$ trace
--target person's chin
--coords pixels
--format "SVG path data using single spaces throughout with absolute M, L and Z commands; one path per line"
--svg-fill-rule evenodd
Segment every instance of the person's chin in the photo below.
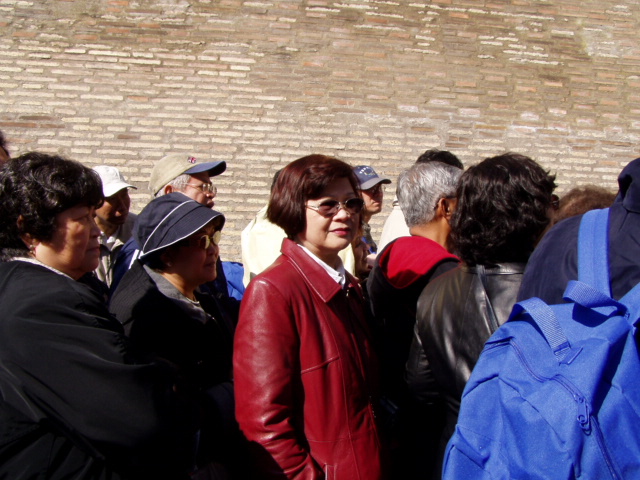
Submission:
M 338 250 L 342 250 L 351 244 L 353 238 L 353 234 L 350 230 L 349 232 L 334 232 L 334 242 L 333 242 Z
M 215 263 L 212 265 L 207 265 L 206 268 L 206 273 L 202 276 L 206 277 L 206 281 L 202 283 L 214 281 L 217 277 L 217 272 Z
M 98 267 L 100 262 L 99 261 L 99 256 L 96 258 L 90 258 L 85 261 L 85 273 L 87 273 L 95 271 Z

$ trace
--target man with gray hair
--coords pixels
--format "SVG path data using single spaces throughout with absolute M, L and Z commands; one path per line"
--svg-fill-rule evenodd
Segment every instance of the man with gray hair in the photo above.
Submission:
M 433 464 L 440 429 L 424 428 L 420 419 L 425 418 L 434 418 L 433 412 L 421 411 L 412 404 L 404 378 L 405 366 L 408 358 L 416 317 L 416 306 L 419 295 L 430 280 L 458 265 L 458 258 L 447 250 L 450 230 L 449 222 L 456 204 L 456 189 L 462 170 L 456 167 L 438 162 L 415 164 L 399 176 L 396 194 L 407 223 L 411 236 L 398 238 L 387 245 L 378 255 L 375 265 L 368 278 L 367 285 L 372 310 L 381 370 L 382 403 L 391 418 L 393 444 L 397 446 L 392 453 L 392 478 L 429 478 L 424 466 Z M 429 451 L 434 453 L 433 461 L 424 460 Z M 425 434 L 426 430 L 436 432 L 432 438 Z M 443 405 L 434 403 L 433 408 L 438 410 Z

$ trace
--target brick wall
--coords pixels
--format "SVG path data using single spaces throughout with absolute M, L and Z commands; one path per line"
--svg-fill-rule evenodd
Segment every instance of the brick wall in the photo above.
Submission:
M 133 196 L 136 212 L 148 199 L 146 184 L 153 162 L 169 152 L 182 151 L 201 157 L 227 160 L 229 170 L 216 181 L 219 191 L 217 206 L 227 217 L 226 236 L 222 245 L 224 258 L 239 260 L 239 232 L 265 202 L 272 174 L 288 162 L 311 152 L 333 154 L 353 164 L 372 164 L 379 173 L 394 177 L 426 149 L 434 147 L 454 151 L 467 165 L 506 150 L 527 154 L 557 173 L 561 193 L 576 184 L 595 183 L 613 188 L 620 168 L 639 155 L 640 115 L 640 3 L 603 0 L 474 1 L 310 0 L 294 1 L 188 0 L 84 0 L 0 0 L 0 128 L 9 137 L 12 154 L 35 150 L 59 153 L 90 165 L 104 163 L 116 165 L 140 188 Z M 375 237 L 390 207 L 373 219 Z

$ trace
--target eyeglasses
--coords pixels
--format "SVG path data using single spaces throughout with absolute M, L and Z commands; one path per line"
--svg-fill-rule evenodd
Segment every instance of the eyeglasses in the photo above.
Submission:
M 209 248 L 212 244 L 218 246 L 221 239 L 221 232 L 222 231 L 218 230 L 211 235 L 205 234 L 199 237 L 195 237 L 189 238 L 189 245 L 198 247 L 205 250 Z
M 204 183 L 198 186 L 187 183 L 186 182 L 185 186 L 194 188 L 199 190 L 206 194 L 212 194 L 214 198 L 217 194 L 217 189 L 213 184 L 209 183 Z
M 307 207 L 316 211 L 321 215 L 326 218 L 335 216 L 341 208 L 351 215 L 359 214 L 362 210 L 364 206 L 364 200 L 360 198 L 351 198 L 344 202 L 340 202 L 336 200 L 326 200 L 317 205 L 307 205 Z

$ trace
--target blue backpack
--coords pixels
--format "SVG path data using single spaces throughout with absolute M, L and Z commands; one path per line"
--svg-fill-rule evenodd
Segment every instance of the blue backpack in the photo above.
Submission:
M 583 215 L 578 242 L 578 281 L 570 281 L 564 293 L 567 304 L 549 306 L 535 297 L 516 304 L 508 321 L 488 340 L 465 388 L 456 430 L 447 447 L 443 470 L 443 480 L 476 479 L 640 479 L 640 361 L 634 328 L 640 315 L 640 285 L 636 286 L 618 302 L 611 298 L 608 263 L 608 210 L 596 210 Z

